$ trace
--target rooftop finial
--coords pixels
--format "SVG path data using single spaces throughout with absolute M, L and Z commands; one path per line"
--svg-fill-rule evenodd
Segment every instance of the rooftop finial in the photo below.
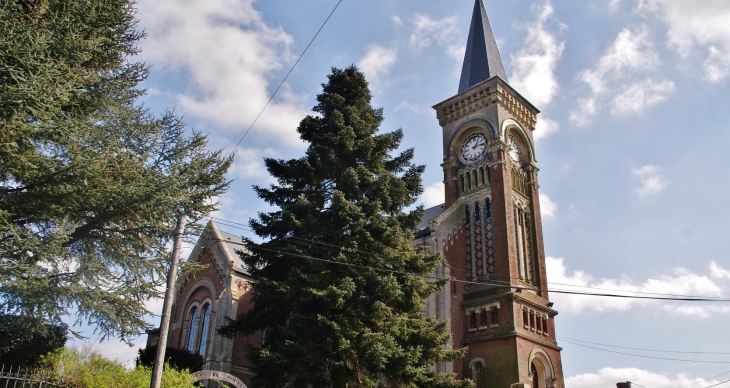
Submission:
M 506 83 L 507 78 L 486 11 L 482 0 L 475 0 L 474 8 L 471 22 L 458 92 L 460 93 L 467 90 L 473 86 L 490 78 L 496 75 L 503 79 Z

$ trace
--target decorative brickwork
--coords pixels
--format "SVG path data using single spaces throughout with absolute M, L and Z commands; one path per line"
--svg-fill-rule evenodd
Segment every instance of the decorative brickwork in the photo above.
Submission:
M 532 250 L 531 242 L 531 238 L 530 217 L 528 213 L 522 212 L 523 216 L 524 237 L 525 249 L 525 256 L 526 258 L 528 275 L 527 280 L 530 282 L 535 283 L 534 281 L 535 271 Z
M 484 276 L 484 247 L 482 241 L 483 238 L 482 233 L 482 221 L 481 223 L 482 216 L 479 205 L 477 202 L 474 206 L 474 245 L 475 255 L 476 275 L 477 279 L 482 279 Z
M 485 227 L 485 242 L 486 270 L 487 278 L 491 280 L 496 279 L 496 263 L 495 259 L 493 221 L 491 206 L 491 202 L 488 197 L 485 201 L 484 211 Z
M 471 217 L 468 204 L 464 208 L 465 210 L 466 220 L 464 228 L 464 234 L 465 254 L 467 277 L 468 280 L 474 280 L 473 272 L 474 274 L 473 267 L 472 249 L 471 226 Z

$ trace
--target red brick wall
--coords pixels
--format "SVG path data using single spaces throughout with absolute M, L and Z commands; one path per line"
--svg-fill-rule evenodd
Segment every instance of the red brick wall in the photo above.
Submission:
M 516 337 L 518 353 L 517 355 L 522 365 L 521 372 L 521 381 L 528 381 L 528 374 L 531 366 L 528 364 L 530 355 L 533 350 L 538 347 L 547 354 L 551 362 L 554 375 L 557 381 L 556 388 L 564 388 L 561 357 L 559 351 L 550 347 L 545 346 L 524 338 Z
M 189 306 L 196 301 L 201 302 L 207 298 L 213 299 L 216 295 L 211 295 L 207 287 L 200 287 L 195 291 L 186 303 L 185 298 L 199 279 L 208 279 L 213 282 L 216 293 L 224 288 L 215 268 L 211 261 L 211 255 L 208 251 L 195 258 L 202 264 L 207 265 L 207 267 L 186 279 L 177 296 L 172 311 L 172 327 L 179 326 L 178 328 L 171 330 L 168 339 L 168 346 L 179 348 L 186 346 L 185 337 L 185 322 L 188 318 Z
M 237 334 L 234 338 L 232 348 L 232 365 L 249 368 L 250 366 L 246 356 L 247 343 L 256 346 L 260 346 L 262 339 L 261 331 L 249 336 L 245 336 L 242 334 Z M 250 311 L 253 307 L 252 292 L 249 290 L 244 293 L 239 295 L 237 310 L 237 314 L 241 314 Z M 232 373 L 238 377 L 250 386 L 252 377 L 247 374 L 241 373 L 233 369 Z
M 492 167 L 491 176 L 493 221 L 495 249 L 495 256 L 497 280 L 503 282 L 516 283 L 519 276 L 519 270 L 516 264 L 516 245 L 514 229 L 514 216 L 511 192 L 511 176 L 505 164 L 498 164 Z M 503 151 L 497 151 L 503 155 Z
M 538 259 L 539 273 L 539 285 L 541 289 L 540 295 L 547 299 L 548 297 L 548 292 L 545 259 L 544 243 L 541 219 L 541 214 L 538 189 L 536 184 L 531 185 L 532 204 L 535 235 L 536 247 Z M 537 182 L 537 171 L 531 171 L 530 176 L 532 181 Z
M 444 167 L 444 173 L 445 195 L 445 209 L 449 207 L 457 200 L 458 196 L 458 179 L 453 179 L 458 176 L 458 169 L 455 165 L 450 167 Z
M 480 358 L 484 361 L 484 365 L 486 372 L 486 388 L 505 388 L 518 381 L 517 348 L 515 337 L 507 337 L 470 344 L 468 352 L 463 362 L 462 374 L 466 377 L 470 377 L 469 365 L 472 360 L 476 358 Z

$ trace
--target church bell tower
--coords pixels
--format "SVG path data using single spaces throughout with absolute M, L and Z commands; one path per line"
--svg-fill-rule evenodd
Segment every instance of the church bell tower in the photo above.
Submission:
M 468 347 L 466 357 L 453 363 L 453 371 L 462 378 L 473 378 L 477 388 L 531 387 L 536 388 L 564 388 L 560 351 L 555 338 L 554 318 L 557 314 L 548 296 L 538 188 L 538 174 L 533 136 L 538 109 L 510 86 L 482 0 L 475 0 L 458 93 L 433 107 L 443 131 L 443 164 L 445 191 L 445 203 L 440 214 L 430 221 L 432 243 L 444 252 L 452 281 L 449 287 L 449 309 L 454 348 Z

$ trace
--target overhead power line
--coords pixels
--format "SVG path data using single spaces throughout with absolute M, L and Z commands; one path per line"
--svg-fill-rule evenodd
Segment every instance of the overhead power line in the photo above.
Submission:
M 729 354 L 721 352 L 695 352 L 673 351 L 660 350 L 641 348 L 624 347 L 579 340 L 574 340 L 564 337 L 557 337 L 570 344 L 607 352 L 643 358 L 681 362 L 697 363 L 720 364 L 730 364 L 730 361 L 694 360 L 649 356 L 610 350 L 582 344 L 574 341 L 578 341 L 605 346 L 649 351 L 706 354 Z M 464 283 L 477 284 L 484 284 L 479 282 L 450 279 L 441 277 L 420 275 L 403 271 L 399 271 L 390 269 L 378 268 L 362 265 L 350 263 L 339 262 L 332 260 L 324 259 L 296 253 L 263 248 L 258 248 L 262 250 L 297 257 L 315 260 L 329 263 L 361 268 L 414 276 L 418 276 L 438 280 L 452 280 Z M 730 373 L 729 371 L 723 373 L 698 382 L 683 386 L 678 388 L 685 388 L 705 382 Z M 245 244 L 233 241 L 228 241 L 220 239 L 210 239 L 217 243 L 228 243 L 245 247 Z M 716 387 L 730 381 L 730 380 L 727 380 L 704 388 Z M 200 237 L 205 237 L 200 235 L 190 234 Z
M 730 371 L 728 371 L 712 377 L 711 377 L 695 383 L 693 383 L 679 387 L 677 388 L 686 388 L 695 385 L 703 383 L 716 378 L 727 374 L 730 373 Z M 728 380 L 721 383 L 719 384 L 730 381 L 730 380 Z M 705 387 L 708 388 L 710 387 Z
M 705 388 L 709 388 L 718 386 L 725 383 L 730 382 L 730 380 L 727 380 L 723 381 L 719 383 L 705 387 Z
M 343 0 L 339 0 L 338 2 L 325 20 L 320 27 L 302 53 L 298 58 L 271 96 L 249 127 L 238 142 L 235 147 L 233 153 L 234 153 L 257 121 L 260 117 L 266 108 L 273 99 L 276 94 L 292 72 L 303 56 L 307 51 L 331 17 L 342 1 Z
M 298 253 L 277 250 L 259 247 L 259 250 L 323 262 L 331 263 L 331 264 L 348 266 L 389 273 L 412 276 L 418 276 L 434 280 L 441 280 L 452 281 L 457 283 L 479 285 L 491 285 L 509 288 L 519 291 L 525 290 L 542 291 L 542 289 L 515 285 L 503 282 L 489 280 L 479 281 L 474 281 L 443 277 L 422 275 L 405 271 L 400 271 L 387 268 L 381 268 L 326 259 L 311 256 Z M 663 300 L 670 301 L 716 302 L 730 302 L 730 299 L 690 298 L 658 297 L 635 296 L 601 293 L 592 293 L 554 289 L 544 290 L 545 291 L 563 294 L 621 298 Z M 223 241 L 225 242 L 245 247 L 243 243 L 231 241 Z M 205 236 L 197 235 L 200 238 Z M 345 253 L 346 249 L 341 252 Z
M 455 279 L 449 279 L 457 282 L 477 284 L 490 284 L 509 287 L 517 289 L 527 289 L 535 291 L 544 291 L 563 294 L 576 295 L 606 297 L 653 300 L 683 301 L 704 302 L 730 302 L 729 298 L 671 294 L 649 293 L 644 293 L 635 291 L 619 290 L 612 290 L 616 292 L 622 292 L 655 295 L 658 296 L 651 296 L 629 295 L 613 293 L 605 293 L 585 292 L 555 288 L 543 289 L 535 287 L 524 287 L 516 286 L 508 282 L 493 280 L 481 281 L 477 282 Z M 306 243 L 306 245 L 315 244 L 336 249 L 339 252 L 349 252 L 360 253 L 376 257 L 380 256 L 369 252 L 346 248 L 328 243 L 280 234 L 295 244 L 301 244 Z M 210 217 L 223 225 L 251 232 L 254 231 L 244 224 L 216 217 Z M 586 286 L 563 284 L 560 285 L 578 288 L 592 288 Z M 333 261 L 333 263 L 346 264 L 341 262 Z M 373 267 L 367 267 L 371 269 L 378 269 Z
M 701 360 L 697 360 L 681 359 L 664 357 L 650 356 L 623 352 L 600 348 L 571 341 L 563 338 L 563 343 L 567 342 L 568 343 L 579 346 L 607 352 L 636 357 L 654 359 L 680 362 L 699 363 L 726 364 L 730 364 L 730 361 L 723 361 Z
M 717 352 L 695 351 L 689 351 L 667 350 L 663 350 L 643 348 L 630 347 L 606 344 L 593 342 L 582 340 L 559 336 L 555 336 L 558 338 L 578 342 L 609 347 L 616 348 L 635 350 L 647 351 L 654 352 L 675 353 L 694 354 L 701 354 L 722 355 L 726 355 L 730 354 L 730 352 Z
M 680 297 L 706 297 L 704 296 L 692 296 L 681 294 L 660 293 L 652 292 L 641 291 L 627 290 L 623 290 L 608 288 L 587 286 L 581 285 L 574 285 L 562 283 L 548 281 L 548 284 L 564 286 L 581 288 L 611 291 L 631 292 L 632 293 L 648 295 L 675 296 Z

